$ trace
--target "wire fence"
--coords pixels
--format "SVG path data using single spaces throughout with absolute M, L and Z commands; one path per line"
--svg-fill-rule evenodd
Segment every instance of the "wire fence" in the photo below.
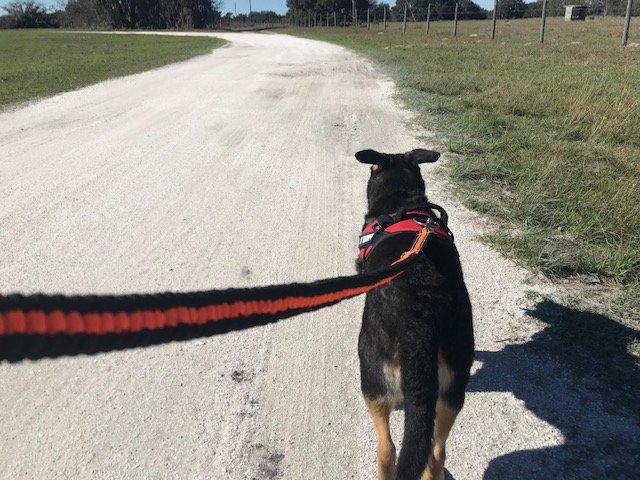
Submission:
M 386 30 L 390 22 L 401 23 L 402 33 L 406 34 L 408 26 L 419 24 L 424 28 L 424 33 L 429 34 L 435 21 L 452 21 L 451 34 L 457 37 L 459 23 L 468 20 L 477 20 L 486 19 L 485 13 L 456 3 L 454 8 L 429 3 L 426 8 L 413 7 L 407 1 L 402 12 L 390 11 L 383 7 L 361 11 L 322 12 L 314 11 L 288 13 L 288 25 L 303 28 L 324 27 L 347 28 L 360 28 Z M 626 8 L 582 7 L 569 11 L 564 7 L 547 7 L 547 1 L 543 0 L 540 6 L 529 5 L 525 10 L 519 12 L 505 11 L 500 8 L 500 0 L 495 0 L 493 9 L 489 34 L 491 39 L 498 37 L 498 25 L 500 21 L 527 18 L 540 18 L 539 42 L 544 43 L 547 26 L 546 20 L 550 17 L 563 17 L 568 21 L 577 21 L 602 17 L 615 17 L 624 18 L 621 34 L 623 47 L 629 45 L 631 17 L 640 15 L 640 6 L 633 6 L 633 0 L 628 0 Z

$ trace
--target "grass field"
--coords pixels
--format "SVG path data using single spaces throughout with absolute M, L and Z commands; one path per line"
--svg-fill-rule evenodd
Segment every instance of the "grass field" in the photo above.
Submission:
M 432 22 L 429 36 L 424 33 L 425 23 L 409 24 L 407 34 L 402 36 L 400 24 L 390 24 L 386 32 L 381 32 L 382 25 L 373 25 L 371 30 L 346 28 L 291 29 L 288 33 L 334 42 L 370 57 L 395 78 L 404 102 L 419 115 L 424 127 L 437 130 L 455 155 L 448 168 L 467 205 L 494 217 L 500 226 L 486 239 L 524 264 L 552 277 L 581 277 L 613 287 L 614 298 L 602 297 L 602 302 L 611 302 L 619 313 L 640 306 L 640 47 L 620 47 L 623 18 L 610 18 L 568 23 L 559 18 L 549 18 L 545 45 L 538 44 L 539 20 L 499 21 L 496 42 L 489 40 L 490 21 L 460 21 L 457 38 L 452 36 L 452 22 Z M 637 42 L 638 34 L 632 30 L 631 42 Z
M 21 102 L 74 89 L 110 78 L 147 70 L 208 52 L 225 42 L 216 38 L 136 35 L 108 35 L 73 33 L 48 30 L 0 30 L 0 106 Z

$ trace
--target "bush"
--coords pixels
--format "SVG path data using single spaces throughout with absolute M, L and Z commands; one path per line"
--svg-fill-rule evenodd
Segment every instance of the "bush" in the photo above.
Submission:
M 59 19 L 57 15 L 48 12 L 44 6 L 32 0 L 29 0 L 20 2 L 18 1 L 11 3 L 1 8 L 7 13 L 2 20 L 3 28 L 44 28 L 59 27 Z

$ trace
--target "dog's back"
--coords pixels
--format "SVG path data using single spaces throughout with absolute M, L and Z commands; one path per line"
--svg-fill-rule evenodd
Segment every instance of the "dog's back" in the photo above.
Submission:
M 424 478 L 443 478 L 444 444 L 454 420 L 464 401 L 464 393 L 473 359 L 473 336 L 471 308 L 456 248 L 451 240 L 431 235 L 428 241 L 424 256 L 408 271 L 389 285 L 380 288 L 367 295 L 359 340 L 362 391 L 373 419 L 378 441 L 378 478 L 418 479 L 424 474 Z M 396 156 L 395 163 L 373 171 L 368 189 L 369 205 L 368 217 L 391 213 L 403 203 L 428 205 L 417 163 L 407 154 L 403 159 Z M 394 235 L 377 245 L 359 268 L 363 271 L 369 272 L 385 268 L 403 252 L 409 249 L 414 238 L 410 235 Z M 405 425 L 401 451 L 395 468 L 395 450 L 388 428 L 388 418 L 391 410 L 404 405 Z M 408 170 L 394 176 L 393 168 Z M 387 179 L 379 177 L 390 171 Z

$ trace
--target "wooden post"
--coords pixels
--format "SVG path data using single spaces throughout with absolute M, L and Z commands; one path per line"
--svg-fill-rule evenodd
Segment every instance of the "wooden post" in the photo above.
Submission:
M 353 27 L 356 28 L 357 28 L 357 17 L 356 0 L 352 0 L 352 19 Z
M 334 27 L 337 27 L 337 16 L 335 11 L 333 12 L 334 22 Z
M 403 36 L 406 32 L 406 26 L 407 14 L 407 10 L 408 0 L 405 0 L 404 10 L 403 23 Z
M 330 22 L 329 18 L 329 14 L 327 11 L 326 16 L 326 26 L 329 27 L 329 22 Z
M 430 33 L 429 32 L 430 26 L 430 19 L 431 7 L 431 3 L 428 4 L 426 23 L 426 34 Z
M 547 7 L 547 0 L 543 0 L 541 17 L 540 36 L 540 43 L 543 43 L 544 41 L 546 23 Z
M 498 0 L 494 0 L 493 14 L 492 17 L 492 26 L 491 39 L 493 40 L 495 39 L 496 29 L 497 16 Z M 546 0 L 542 0 L 545 2 L 545 6 L 546 4 Z
M 346 27 L 346 13 L 343 13 L 343 27 L 347 28 Z
M 622 40 L 622 45 L 626 47 L 628 43 L 631 16 L 633 0 L 628 0 L 627 3 L 625 23 Z
M 458 2 L 455 3 L 454 18 L 454 25 L 453 36 L 457 36 L 458 16 L 458 10 L 459 6 Z
M 308 23 L 307 21 L 308 25 L 306 26 L 311 27 L 311 13 L 309 10 L 308 15 Z
M 370 10 L 371 9 L 367 8 L 367 30 L 370 30 Z
M 386 32 L 387 25 L 386 16 L 386 4 L 383 9 L 383 27 Z

